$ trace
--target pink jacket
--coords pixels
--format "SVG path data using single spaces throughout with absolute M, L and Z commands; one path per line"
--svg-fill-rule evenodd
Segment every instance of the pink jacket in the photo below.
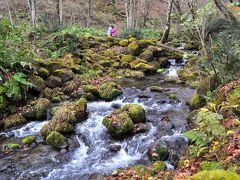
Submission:
M 112 36 L 115 37 L 117 36 L 117 29 L 114 27 L 112 30 Z

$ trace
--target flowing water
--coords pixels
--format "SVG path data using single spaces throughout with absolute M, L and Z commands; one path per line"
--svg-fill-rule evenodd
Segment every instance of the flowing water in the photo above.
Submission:
M 95 173 L 108 174 L 116 169 L 121 168 L 139 163 L 143 163 L 147 164 L 149 162 L 147 152 L 150 147 L 156 144 L 168 144 L 170 148 L 172 147 L 174 152 L 174 143 L 178 142 L 179 149 L 175 149 L 178 152 L 181 148 L 181 142 L 187 142 L 180 132 L 187 128 L 187 117 L 189 110 L 186 102 L 194 92 L 194 90 L 181 86 L 170 84 L 163 84 L 163 76 L 157 75 L 147 77 L 143 81 L 124 80 L 120 83 L 123 87 L 123 94 L 115 100 L 110 102 L 105 102 L 101 101 L 88 103 L 88 108 L 89 116 L 87 120 L 77 125 L 75 138 L 79 146 L 69 155 L 68 160 L 53 168 L 49 167 L 44 173 L 40 173 L 41 179 L 87 179 L 89 175 Z M 146 111 L 148 131 L 140 133 L 121 141 L 113 140 L 107 132 L 107 130 L 102 124 L 103 117 L 114 111 L 114 106 L 123 106 L 129 103 L 136 103 L 142 105 Z M 32 122 L 19 129 L 13 130 L 9 132 L 5 132 L 5 136 L 11 136 L 16 138 L 23 137 L 30 135 L 37 135 L 41 128 L 48 120 L 41 122 Z M 184 63 L 177 63 L 171 59 L 172 66 L 166 71 L 166 76 L 177 76 L 177 70 L 181 68 Z M 167 89 L 163 93 L 154 92 L 150 92 L 149 87 L 153 85 L 158 85 Z M 166 125 L 161 124 L 161 118 L 168 116 L 170 123 Z M 170 93 L 176 93 L 178 98 L 175 100 L 169 98 Z M 175 168 L 167 160 L 166 164 L 169 169 Z M 26 172 L 34 174 L 41 170 L 35 169 Z M 21 172 L 21 178 L 28 173 Z M 179 139 L 182 139 L 179 144 Z

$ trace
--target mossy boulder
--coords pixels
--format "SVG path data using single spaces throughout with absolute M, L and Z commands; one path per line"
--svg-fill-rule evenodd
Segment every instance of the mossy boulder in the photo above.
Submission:
M 114 52 L 110 49 L 109 49 L 105 51 L 103 55 L 107 57 L 113 57 L 114 56 Z
M 112 67 L 117 68 L 121 67 L 120 66 L 120 63 L 118 62 L 114 62 L 112 65 Z
M 131 39 L 130 37 L 128 41 L 131 43 L 138 40 L 137 39 L 137 38 L 132 37 Z
M 84 87 L 83 85 L 83 90 L 87 93 L 91 93 L 95 96 L 98 96 L 99 95 L 98 88 L 96 86 L 90 85 L 85 85 Z
M 198 93 L 195 93 L 191 99 L 190 99 L 189 103 L 190 109 L 194 110 L 195 109 L 202 107 L 205 103 L 205 99 Z
M 121 110 L 115 110 L 114 112 L 104 118 L 102 123 L 108 130 L 108 131 L 113 138 L 120 139 L 124 138 L 125 136 L 133 133 L 134 128 L 134 124 L 130 117 L 128 113 Z
M 144 72 L 148 72 L 148 73 L 156 71 L 156 68 L 155 70 L 154 66 L 144 63 L 141 63 L 137 64 L 134 68 L 134 69 L 139 70 Z
M 165 163 L 162 161 L 157 161 L 152 164 L 152 169 L 154 173 L 158 173 L 157 172 L 166 170 L 166 168 L 167 168 Z
M 193 73 L 196 72 L 190 68 L 184 68 L 178 71 L 178 75 L 181 80 L 189 82 L 194 81 L 198 80 L 197 79 L 197 73 Z
M 26 123 L 26 119 L 21 115 L 20 114 L 17 114 L 13 115 L 4 119 L 4 128 L 7 129 L 13 127 L 19 126 L 20 125 L 24 125 L 22 124 Z
M 56 71 L 54 70 L 61 69 L 63 66 L 64 65 L 60 62 L 54 61 L 52 61 L 47 64 L 47 69 L 51 72 Z
M 150 45 L 155 45 L 155 43 L 154 42 L 150 40 L 142 39 L 143 40 L 139 40 L 138 43 L 141 48 L 146 48 Z
M 145 77 L 144 73 L 140 71 L 135 71 L 127 69 L 127 70 L 124 71 L 124 74 L 126 78 L 143 79 Z
M 193 176 L 192 176 L 188 179 L 193 180 L 206 180 L 204 179 L 211 180 L 224 180 L 222 179 L 227 180 L 240 180 L 240 176 L 238 175 L 234 172 L 227 171 L 223 170 L 211 170 L 209 171 L 203 171 L 199 172 Z
M 55 103 L 60 103 L 61 102 L 61 98 L 59 96 L 56 96 L 52 97 L 52 102 Z
M 128 45 L 128 49 L 129 53 L 135 56 L 137 56 L 141 54 L 141 49 L 137 41 L 134 41 Z
M 27 137 L 26 137 L 22 139 L 22 143 L 25 145 L 29 145 L 36 141 L 36 137 L 34 136 L 29 136 Z
M 87 100 L 84 98 L 82 98 L 76 102 L 67 102 L 65 103 L 61 106 L 57 108 L 51 120 L 41 128 L 40 133 L 45 139 L 51 131 L 60 131 L 61 133 L 68 134 L 72 133 L 72 127 L 73 126 L 77 125 L 76 124 L 86 119 L 87 115 Z M 72 125 L 72 126 L 68 126 L 70 125 L 68 124 Z
M 46 143 L 51 146 L 55 147 L 59 149 L 64 148 L 65 145 L 66 147 L 65 137 L 61 134 L 55 131 L 53 131 L 47 136 L 46 141 Z
M 122 94 L 122 91 L 118 89 L 116 83 L 112 82 L 106 82 L 102 84 L 99 87 L 99 94 L 100 98 L 107 101 L 111 101 L 112 100 L 116 97 Z
M 140 54 L 139 58 L 140 56 L 140 58 L 145 60 L 148 61 L 152 61 L 153 59 L 153 52 L 150 50 L 146 50 L 141 54 Z
M 42 92 L 46 86 L 45 82 L 42 78 L 38 76 L 33 75 L 29 77 L 28 81 L 33 84 L 33 89 L 38 92 Z
M 54 76 L 53 75 L 49 77 L 47 81 L 47 83 L 48 87 L 52 88 L 61 87 L 62 85 L 62 79 L 60 77 Z
M 99 61 L 99 64 L 105 68 L 107 68 L 111 67 L 113 62 L 110 60 L 103 60 Z
M 17 143 L 12 143 L 3 145 L 5 147 L 9 149 L 20 149 L 21 147 L 21 145 Z
M 128 39 L 122 39 L 124 40 L 120 40 L 119 43 L 120 46 L 128 46 L 129 42 Z
M 64 83 L 72 79 L 74 74 L 73 74 L 72 70 L 66 69 L 59 69 L 55 70 L 52 74 L 54 76 L 61 78 L 61 81 Z
M 129 63 L 133 61 L 133 59 L 131 55 L 123 55 L 121 59 L 121 62 L 125 62 Z
M 101 55 L 95 54 L 91 54 L 90 59 L 95 62 L 96 62 L 106 59 L 106 57 Z
M 156 145 L 152 147 L 148 150 L 148 155 L 150 158 L 150 159 L 155 161 L 157 160 L 164 161 L 168 159 L 169 157 L 169 153 L 168 149 L 159 145 Z
M 37 70 L 38 75 L 44 79 L 46 79 L 49 75 L 50 74 L 48 70 L 45 68 L 42 67 Z
M 157 86 L 151 86 L 150 89 L 151 92 L 161 92 L 165 91 L 165 89 L 161 87 Z
M 144 177 L 145 175 L 149 175 L 149 177 L 152 173 L 151 170 L 149 170 L 146 166 L 142 165 L 135 165 L 137 166 L 133 166 L 132 168 L 136 173 L 139 177 Z
M 169 61 L 167 57 L 162 57 L 158 59 L 159 63 L 158 64 L 159 68 L 164 68 L 164 69 L 168 68 L 171 64 Z
M 171 93 L 169 96 L 170 99 L 177 99 L 177 97 L 176 93 Z
M 134 123 L 145 123 L 146 121 L 146 117 L 144 108 L 140 105 L 136 104 L 127 104 L 129 105 L 125 105 L 125 108 L 124 106 L 123 110 L 128 112 L 129 113 L 131 118 Z

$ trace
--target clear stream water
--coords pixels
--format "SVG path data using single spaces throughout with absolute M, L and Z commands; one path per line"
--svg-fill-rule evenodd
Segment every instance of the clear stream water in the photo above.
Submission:
M 134 165 L 138 163 L 148 163 L 147 151 L 152 145 L 166 141 L 170 141 L 178 138 L 182 138 L 186 141 L 181 132 L 187 128 L 187 122 L 186 120 L 189 109 L 185 102 L 189 98 L 194 91 L 186 87 L 171 85 L 162 85 L 163 77 L 159 75 L 146 77 L 146 80 L 138 81 L 134 81 L 128 80 L 121 82 L 124 91 L 123 95 L 119 97 L 115 100 L 110 102 L 105 102 L 101 101 L 88 103 L 88 108 L 89 116 L 87 120 L 81 123 L 76 126 L 76 138 L 79 145 L 73 152 L 66 163 L 63 164 L 54 169 L 50 169 L 48 175 L 41 179 L 87 179 L 90 174 L 97 173 L 110 173 L 119 168 L 123 168 L 127 166 Z M 113 104 L 117 104 L 122 107 L 129 103 L 136 103 L 142 105 L 146 111 L 148 130 L 144 133 L 140 133 L 121 141 L 117 141 L 112 139 L 107 132 L 107 130 L 102 124 L 103 117 L 114 111 Z M 50 118 L 50 116 L 46 121 L 40 122 L 31 122 L 20 128 L 9 132 L 5 132 L 6 135 L 11 135 L 15 137 L 23 137 L 31 135 L 37 135 L 41 128 Z M 177 76 L 177 71 L 181 68 L 184 63 L 177 64 L 174 60 L 171 60 L 172 66 L 166 71 L 166 76 Z M 167 88 L 168 91 L 161 93 L 154 93 L 149 91 L 148 86 L 157 85 Z M 168 116 L 172 124 L 172 128 L 164 127 L 160 124 L 161 117 Z M 169 99 L 169 93 L 176 93 L 180 100 L 173 100 Z M 119 151 L 110 151 L 111 147 L 118 147 Z M 166 162 L 169 168 L 175 168 L 168 162 Z M 144 97 L 140 95 L 144 93 Z

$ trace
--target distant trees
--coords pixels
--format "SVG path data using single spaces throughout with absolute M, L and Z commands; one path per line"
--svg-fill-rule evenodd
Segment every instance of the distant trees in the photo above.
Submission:
M 12 15 L 9 4 L 8 0 L 5 0 L 8 12 L 9 19 L 12 26 L 13 26 L 13 22 Z
M 135 29 L 137 27 L 138 13 L 138 9 L 139 1 L 137 0 L 125 0 L 125 7 L 127 22 L 127 28 L 130 29 Z
M 59 19 L 59 23 L 62 24 L 63 22 L 63 0 L 58 0 L 57 3 L 57 12 Z
M 92 4 L 92 0 L 86 0 L 86 5 L 85 9 L 86 15 L 86 22 L 85 27 L 89 28 L 91 24 L 91 14 Z
M 30 9 L 31 17 L 31 22 L 33 26 L 36 26 L 37 20 L 37 15 L 36 10 L 37 12 L 37 8 L 36 1 L 38 0 L 29 0 Z
M 215 4 L 218 8 L 224 15 L 227 19 L 233 22 L 236 22 L 237 21 L 236 18 L 231 11 L 228 10 L 220 0 L 213 0 Z

